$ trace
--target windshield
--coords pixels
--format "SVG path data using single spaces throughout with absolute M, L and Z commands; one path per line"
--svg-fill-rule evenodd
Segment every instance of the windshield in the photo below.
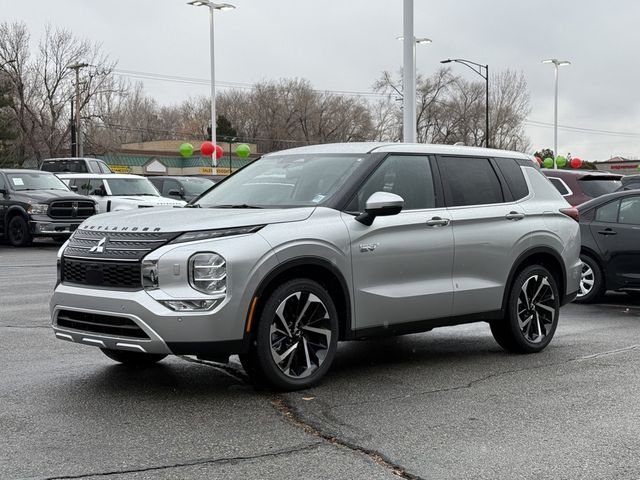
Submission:
M 615 178 L 610 179 L 599 177 L 586 177 L 581 179 L 580 180 L 580 184 L 585 194 L 591 197 L 595 198 L 608 193 L 611 193 L 617 190 L 621 187 L 622 183 L 619 179 Z
M 37 172 L 25 172 L 9 174 L 7 175 L 11 186 L 15 191 L 39 190 L 60 190 L 67 191 L 69 190 L 65 184 L 57 177 L 51 173 Z
M 186 195 L 199 195 L 216 183 L 212 180 L 200 178 L 186 178 L 182 180 L 182 186 Z
M 269 156 L 259 159 L 215 187 L 195 204 L 202 207 L 237 206 L 282 207 L 313 206 L 325 204 L 338 189 L 364 162 L 368 155 L 338 155 L 316 154 L 314 155 L 295 155 Z
M 148 179 L 144 178 L 119 178 L 117 179 L 105 179 L 111 191 L 112 195 L 117 196 L 129 196 L 138 195 L 159 196 L 158 192 Z

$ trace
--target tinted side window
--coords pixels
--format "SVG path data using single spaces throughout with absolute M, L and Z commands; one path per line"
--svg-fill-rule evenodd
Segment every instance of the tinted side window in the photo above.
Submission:
M 500 182 L 491 164 L 488 159 L 468 157 L 440 157 L 439 163 L 445 188 L 449 195 L 448 202 L 449 206 L 462 206 L 491 204 L 503 202 L 504 198 Z
M 618 222 L 623 224 L 627 224 L 640 225 L 640 197 L 635 196 L 627 198 L 621 200 L 620 205 L 618 217 Z
M 615 223 L 617 220 L 620 201 L 615 201 L 604 205 L 600 207 L 596 210 L 595 221 L 600 222 Z
M 0 173 L 0 189 L 5 189 L 5 182 L 3 177 Z
M 57 172 L 56 163 L 54 162 L 48 162 L 44 161 L 41 167 L 41 170 L 51 172 Z
M 528 187 L 521 168 L 515 159 L 501 158 L 495 158 L 496 162 L 508 184 L 508 186 L 515 200 L 519 200 L 525 197 L 529 194 Z
M 434 208 L 436 204 L 433 178 L 428 157 L 422 156 L 405 156 L 396 155 L 388 157 L 366 181 L 347 210 L 363 212 L 367 200 L 373 193 L 381 191 L 395 193 L 404 199 L 404 210 Z

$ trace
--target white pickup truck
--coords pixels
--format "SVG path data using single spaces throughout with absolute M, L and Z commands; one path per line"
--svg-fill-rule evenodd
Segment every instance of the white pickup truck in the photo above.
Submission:
M 147 178 L 138 175 L 124 174 L 88 174 L 58 174 L 59 178 L 72 190 L 80 194 L 91 197 L 98 205 L 101 213 L 112 211 L 117 211 L 151 207 L 183 207 L 187 202 L 162 197 L 157 190 Z

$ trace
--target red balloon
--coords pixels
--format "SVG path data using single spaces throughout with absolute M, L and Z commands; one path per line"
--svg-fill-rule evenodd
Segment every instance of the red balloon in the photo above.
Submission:
M 574 157 L 573 159 L 572 157 L 570 164 L 572 168 L 577 169 L 581 167 L 582 165 L 582 161 L 580 158 Z
M 220 159 L 223 155 L 224 152 L 222 147 L 220 145 L 216 145 L 215 147 L 215 151 L 216 159 Z
M 538 163 L 540 165 L 544 164 L 543 163 L 543 161 L 540 157 L 536 156 L 535 159 Z
M 214 151 L 214 147 L 213 143 L 209 141 L 206 141 L 201 144 L 200 151 L 202 155 L 208 156 L 212 155 Z

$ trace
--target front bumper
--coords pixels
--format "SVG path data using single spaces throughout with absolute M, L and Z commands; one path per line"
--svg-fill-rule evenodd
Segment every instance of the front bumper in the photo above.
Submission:
M 42 236 L 71 234 L 75 231 L 82 222 L 82 221 L 52 221 L 30 220 L 29 223 L 30 231 L 33 236 Z
M 70 285 L 60 284 L 56 288 L 50 304 L 52 315 L 52 327 L 58 339 L 110 349 L 138 351 L 147 353 L 208 355 L 220 356 L 247 352 L 249 347 L 248 336 L 244 335 L 244 317 L 233 312 L 232 303 L 228 298 L 211 312 L 175 312 L 161 305 L 145 291 L 117 291 L 79 287 Z M 66 327 L 58 324 L 58 317 L 62 311 L 81 312 L 129 319 L 145 332 L 148 339 L 144 339 L 98 333 Z

